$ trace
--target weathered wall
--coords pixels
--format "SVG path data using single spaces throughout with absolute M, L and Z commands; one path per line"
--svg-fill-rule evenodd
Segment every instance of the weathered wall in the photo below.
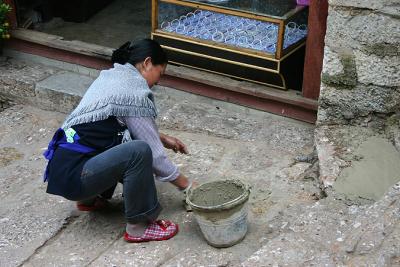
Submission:
M 362 156 L 355 154 L 356 148 L 370 137 L 377 136 L 389 140 L 400 152 L 400 0 L 329 0 L 329 7 L 325 43 L 323 69 L 321 76 L 321 88 L 317 124 L 315 135 L 315 143 L 319 161 L 320 173 L 320 178 L 325 187 L 330 187 L 336 181 L 341 179 L 342 170 L 352 166 L 357 161 L 363 161 Z M 379 185 L 379 177 L 369 177 L 376 180 Z M 400 176 L 395 179 L 400 180 Z
M 323 69 L 320 99 L 320 106 L 318 114 L 318 125 L 347 124 L 359 125 L 368 122 L 385 119 L 400 111 L 400 2 L 396 0 L 330 0 L 328 17 Z

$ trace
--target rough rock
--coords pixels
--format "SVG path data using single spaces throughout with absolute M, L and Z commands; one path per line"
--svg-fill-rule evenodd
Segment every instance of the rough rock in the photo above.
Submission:
M 358 81 L 363 84 L 372 84 L 380 86 L 395 87 L 400 86 L 400 53 L 396 56 L 390 56 L 382 57 L 369 53 L 368 54 L 362 51 L 354 50 L 357 71 Z
M 315 134 L 315 145 L 318 152 L 320 179 L 325 187 L 332 186 L 336 179 L 340 173 L 342 168 L 348 164 L 344 160 L 338 157 L 335 145 L 329 134 L 330 130 L 328 126 L 323 126 L 316 129 Z
M 398 1 L 396 0 L 383 0 L 379 1 L 369 0 L 329 0 L 329 4 L 332 6 L 338 6 L 354 8 L 360 8 L 370 10 L 376 12 L 380 12 L 395 16 L 399 14 L 400 12 L 400 5 Z
M 315 142 L 318 153 L 321 178 L 325 186 L 332 186 L 344 169 L 352 164 L 357 165 L 360 160 L 354 152 L 363 141 L 372 136 L 378 136 L 389 141 L 396 147 L 398 135 L 400 131 L 398 115 L 400 111 L 400 19 L 399 15 L 400 5 L 398 1 L 388 0 L 382 1 L 330 0 L 325 41 L 325 53 L 321 78 L 321 85 Z M 328 189 L 329 193 L 334 194 L 334 190 Z M 348 138 L 352 136 L 353 140 Z
M 365 46 L 375 46 L 378 44 L 385 44 L 388 46 L 393 46 L 398 52 L 398 45 L 400 42 L 399 19 L 391 16 L 386 16 L 380 13 L 365 9 L 356 9 L 344 7 L 330 6 L 329 9 L 329 13 L 327 22 L 326 43 L 329 47 L 349 49 L 357 48 L 361 50 Z M 379 55 L 383 51 L 376 51 Z
M 330 85 L 322 84 L 321 89 L 321 97 L 319 101 L 320 105 L 318 112 L 317 124 L 321 125 L 334 124 L 347 124 L 349 120 L 361 117 L 365 117 L 370 114 L 379 113 L 391 115 L 400 111 L 400 88 L 384 87 L 369 85 L 362 85 L 360 84 L 351 90 L 347 90 L 339 89 L 332 84 Z
M 277 178 L 286 178 L 295 180 L 298 179 L 304 179 L 304 176 L 306 172 L 312 165 L 311 163 L 301 162 L 289 167 L 285 168 L 277 173 Z
M 345 262 L 349 265 L 353 264 L 385 266 L 396 266 L 400 256 L 400 244 L 398 241 L 400 237 L 400 184 L 396 184 L 387 192 L 383 198 L 368 208 L 355 219 L 350 228 L 344 234 L 345 252 L 341 251 Z
M 325 46 L 324 48 L 324 52 L 323 65 L 324 66 L 323 73 L 330 76 L 338 75 L 344 72 L 344 67 L 341 62 L 341 57 L 340 57 L 339 53 L 332 51 L 329 46 Z

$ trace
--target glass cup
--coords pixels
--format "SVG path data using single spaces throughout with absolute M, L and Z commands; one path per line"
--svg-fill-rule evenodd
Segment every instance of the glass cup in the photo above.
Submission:
M 221 31 L 221 27 L 217 27 L 219 26 L 214 24 L 212 25 L 211 25 L 209 29 L 211 33 L 214 33 L 218 31 Z
M 261 50 L 263 49 L 262 42 L 260 39 L 255 39 L 251 45 L 251 49 L 252 48 L 256 50 Z
M 194 36 L 200 38 L 202 33 L 202 28 L 198 26 L 196 28 L 195 26 L 194 35 Z
M 180 24 L 184 25 L 186 27 L 187 25 L 188 27 L 190 23 L 189 22 L 187 19 L 188 18 L 184 15 L 183 15 L 181 16 L 180 16 L 179 20 Z
M 275 53 L 276 51 L 276 44 L 270 44 L 265 48 L 265 52 L 266 51 L 270 53 Z
M 289 35 L 295 32 L 297 28 L 297 24 L 294 22 L 290 22 L 286 25 L 285 34 L 287 31 L 288 36 Z
M 200 32 L 200 35 L 199 35 L 201 39 L 203 39 L 207 40 L 211 38 L 211 36 L 208 29 L 206 28 L 202 28 Z
M 236 44 L 239 46 L 245 47 L 246 46 L 247 46 L 248 41 L 246 36 L 245 35 L 241 35 L 243 36 L 240 36 L 237 40 Z
M 196 32 L 195 31 L 196 28 L 194 26 L 190 25 L 186 28 L 186 34 L 189 36 L 195 36 Z
M 196 17 L 194 13 L 192 12 L 190 12 L 186 14 L 186 16 L 187 20 L 191 22 L 195 20 Z
M 302 24 L 298 26 L 298 31 L 300 31 L 300 32 L 303 36 L 303 37 L 307 35 L 308 29 L 307 25 L 306 24 Z
M 212 35 L 212 40 L 216 42 L 223 42 L 224 40 L 224 34 L 222 32 L 218 31 L 217 31 L 213 34 Z
M 205 11 L 203 12 L 204 16 L 204 17 L 209 18 L 213 15 L 213 12 L 209 11 Z
M 176 33 L 183 34 L 187 33 L 186 32 L 186 28 L 185 25 L 181 24 L 176 28 Z
M 246 38 L 247 36 L 247 45 L 251 46 L 255 39 L 254 35 L 252 34 L 247 34 Z
M 173 31 L 176 31 L 176 28 L 180 25 L 180 21 L 177 19 L 175 19 L 171 21 L 170 25 Z
M 228 44 L 233 45 L 236 43 L 236 39 L 235 35 L 231 34 L 227 34 L 224 39 L 224 42 Z
M 253 24 L 254 22 L 254 20 L 247 18 L 243 18 L 243 23 L 246 25 Z
M 246 31 L 251 31 L 252 32 L 257 30 L 257 26 L 254 24 L 247 24 L 245 28 L 246 28 Z
M 170 22 L 166 21 L 162 22 L 160 27 L 161 29 L 162 30 L 170 32 L 174 31 L 173 30 L 171 27 L 171 26 Z
M 196 9 L 193 13 L 195 17 L 200 18 L 202 17 L 203 13 L 203 11 L 198 9 Z

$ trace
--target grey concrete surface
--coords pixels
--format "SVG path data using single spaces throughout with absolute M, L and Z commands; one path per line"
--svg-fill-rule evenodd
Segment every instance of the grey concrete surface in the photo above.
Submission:
M 56 89 L 70 79 L 87 79 L 54 67 L 4 60 L 0 66 L 0 93 L 3 101 L 10 98 L 20 103 L 0 111 L 0 266 L 312 266 L 357 266 L 364 263 L 380 266 L 396 266 L 400 259 L 399 212 L 399 186 L 395 185 L 375 204 L 371 201 L 350 201 L 341 195 L 324 188 L 319 179 L 319 172 L 328 177 L 333 173 L 329 162 L 338 162 L 338 170 L 356 158 L 352 152 L 369 137 L 377 135 L 372 129 L 356 127 L 345 129 L 326 126 L 317 129 L 320 163 L 316 161 L 314 149 L 314 126 L 252 109 L 181 92 L 170 88 L 158 87 L 154 89 L 160 114 L 158 121 L 161 131 L 179 138 L 188 145 L 190 155 L 168 154 L 183 172 L 200 183 L 212 180 L 230 178 L 239 179 L 253 186 L 249 204 L 249 232 L 242 242 L 230 248 L 216 249 L 207 245 L 192 214 L 185 211 L 182 204 L 182 194 L 169 184 L 157 183 L 160 201 L 164 207 L 161 217 L 174 220 L 180 224 L 180 233 L 169 241 L 132 244 L 123 241 L 122 236 L 124 229 L 121 188 L 119 187 L 109 207 L 103 211 L 92 213 L 78 212 L 74 204 L 59 197 L 45 194 L 45 185 L 41 180 L 45 162 L 41 155 L 54 131 L 67 115 L 53 110 L 67 111 L 75 105 L 83 93 Z M 51 94 L 40 94 L 39 83 Z M 29 97 L 20 94 L 20 90 L 31 92 Z M 61 83 L 59 77 L 68 78 Z
M 266 114 L 254 115 L 253 122 L 247 129 L 253 131 L 251 140 L 246 137 L 220 137 L 218 132 L 200 131 L 201 125 L 206 121 L 195 118 L 188 124 L 194 126 L 193 131 L 179 130 L 171 123 L 169 127 L 162 126 L 162 130 L 183 140 L 189 146 L 190 156 L 170 155 L 182 171 L 200 183 L 216 179 L 233 178 L 241 179 L 252 185 L 253 189 L 250 205 L 249 233 L 244 241 L 236 246 L 222 250 L 212 248 L 208 246 L 199 231 L 192 214 L 183 210 L 181 193 L 168 184 L 158 184 L 160 200 L 165 208 L 161 216 L 179 222 L 182 232 L 175 238 L 165 242 L 142 244 L 127 244 L 121 239 L 124 221 L 122 212 L 120 190 L 109 210 L 93 214 L 75 213 L 73 204 L 58 197 L 45 195 L 45 185 L 40 181 L 45 162 L 40 154 L 54 131 L 64 118 L 65 114 L 46 111 L 27 106 L 14 106 L 0 113 L 4 116 L 1 127 L 1 147 L 14 148 L 14 158 L 9 160 L 1 170 L 2 183 L 7 190 L 3 193 L 1 240 L 8 242 L 0 250 L 4 256 L 1 265 L 14 266 L 23 263 L 27 266 L 82 266 L 87 265 L 98 266 L 123 265 L 149 266 L 180 261 L 182 257 L 194 257 L 193 264 L 213 263 L 217 254 L 221 261 L 239 264 L 259 248 L 265 242 L 269 232 L 268 223 L 284 206 L 286 202 L 296 202 L 297 193 L 303 198 L 307 192 L 298 187 L 294 187 L 285 180 L 275 181 L 275 174 L 281 169 L 293 164 L 293 159 L 296 155 L 309 152 L 312 148 L 312 126 Z M 280 148 L 262 141 L 266 130 L 261 124 L 258 129 L 254 129 L 260 118 L 286 124 L 290 132 L 302 130 L 309 133 L 301 143 Z M 214 114 L 214 120 L 208 120 L 209 128 L 217 129 L 231 120 Z M 160 100 L 160 106 L 173 106 L 174 100 Z M 221 107 L 220 109 L 241 119 L 241 113 L 231 113 Z M 213 106 L 202 103 L 209 110 Z M 182 113 L 178 112 L 174 115 L 184 117 Z M 283 134 L 279 140 L 285 139 Z
M 315 131 L 315 144 L 318 151 L 320 178 L 325 187 L 333 186 L 333 188 L 329 193 L 339 198 L 344 198 L 352 201 L 358 203 L 380 199 L 385 192 L 394 184 L 400 180 L 398 165 L 400 152 L 396 146 L 395 138 L 393 132 L 399 133 L 400 129 L 399 122 L 396 118 L 394 123 L 391 127 L 380 129 L 375 129 L 371 127 L 349 126 L 351 125 L 343 126 L 335 125 L 318 127 Z
M 399 229 L 400 203 L 399 199 L 400 184 L 395 184 L 384 197 L 371 206 L 361 206 L 345 204 L 339 201 L 333 201 L 329 198 L 307 205 L 295 205 L 284 211 L 287 216 L 295 216 L 285 224 L 286 231 L 274 238 L 242 264 L 242 266 L 373 266 L 399 266 L 400 261 Z

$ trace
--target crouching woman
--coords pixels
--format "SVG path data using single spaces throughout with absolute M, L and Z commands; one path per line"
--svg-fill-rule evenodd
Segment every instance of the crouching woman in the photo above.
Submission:
M 44 154 L 49 161 L 43 178 L 48 182 L 47 193 L 59 195 L 76 202 L 78 209 L 88 211 L 102 208 L 106 198 L 110 198 L 118 182 L 122 182 L 125 213 L 127 223 L 124 239 L 129 242 L 140 242 L 166 240 L 177 234 L 179 225 L 167 220 L 157 220 L 161 209 L 157 196 L 154 177 L 161 181 L 171 183 L 181 190 L 187 189 L 191 183 L 167 157 L 163 147 L 182 153 L 188 153 L 186 146 L 176 138 L 159 133 L 155 120 L 157 113 L 151 88 L 158 82 L 167 65 L 167 55 L 156 41 L 145 39 L 134 43 L 128 42 L 115 51 L 112 56 L 113 68 L 100 72 L 99 76 L 91 85 L 76 108 L 67 118 L 61 127 L 55 134 Z M 130 141 L 123 142 L 123 138 Z

